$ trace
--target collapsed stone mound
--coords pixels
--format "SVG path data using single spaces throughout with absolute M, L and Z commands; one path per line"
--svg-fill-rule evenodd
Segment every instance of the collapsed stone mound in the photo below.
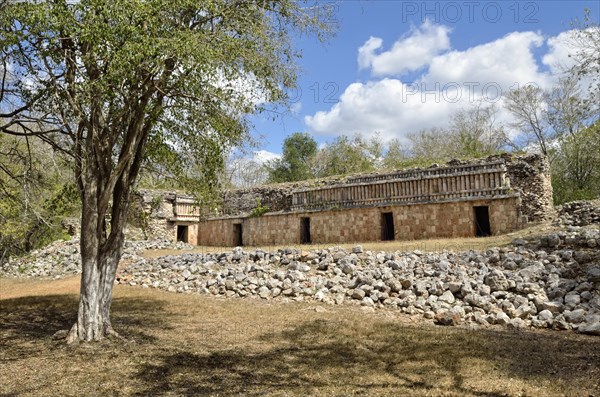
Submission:
M 81 273 L 80 240 L 77 238 L 65 241 L 61 240 L 56 241 L 41 249 L 33 251 L 23 257 L 15 257 L 10 259 L 7 263 L 0 265 L 0 276 L 25 277 L 47 277 L 58 278 Z M 192 246 L 180 242 L 176 243 L 166 240 L 160 240 L 142 241 L 126 241 L 122 260 L 140 260 L 139 254 L 145 250 L 170 249 L 191 249 Z
M 600 200 L 594 200 L 590 201 L 574 201 L 557 207 L 557 217 L 553 224 L 559 226 L 586 226 L 596 224 L 600 224 Z
M 518 245 L 481 251 L 424 253 L 419 251 L 390 253 L 365 251 L 359 246 L 350 251 L 340 248 L 301 251 L 291 248 L 269 252 L 262 250 L 245 251 L 239 247 L 228 253 L 197 253 L 138 260 L 121 271 L 117 279 L 119 283 L 164 289 L 171 292 L 196 293 L 286 301 L 317 301 L 326 304 L 348 304 L 361 305 L 371 310 L 379 308 L 397 309 L 404 313 L 423 316 L 443 325 L 472 323 L 484 326 L 495 324 L 520 328 L 531 327 L 576 330 L 580 332 L 600 335 L 600 255 L 600 229 L 573 228 L 568 231 L 557 233 Z

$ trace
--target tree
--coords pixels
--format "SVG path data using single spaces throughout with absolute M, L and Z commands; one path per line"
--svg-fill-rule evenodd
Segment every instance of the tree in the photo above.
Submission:
M 489 106 L 484 106 L 479 103 L 469 108 L 460 110 L 452 116 L 448 133 L 455 144 L 454 153 L 450 153 L 456 157 L 481 157 L 497 153 L 506 146 L 508 139 L 504 130 L 503 126 L 496 124 L 495 118 L 497 110 L 493 104 Z
M 406 152 L 403 148 L 402 145 L 398 139 L 393 139 L 387 144 L 387 148 L 384 155 L 380 166 L 384 169 L 398 169 L 403 167 L 406 161 L 407 157 Z
M 355 135 L 353 138 L 343 135 L 338 137 L 331 143 L 322 148 L 319 152 L 314 161 L 315 174 L 319 177 L 324 177 L 336 175 L 343 175 L 373 171 L 377 168 L 378 162 L 382 156 L 383 147 L 377 138 L 369 140 L 364 139 L 359 135 Z
M 283 88 L 294 85 L 296 73 L 293 61 L 298 54 L 291 44 L 291 33 L 299 30 L 321 34 L 325 28 L 326 13 L 303 9 L 299 3 L 291 0 L 252 1 L 130 0 L 101 1 L 97 0 L 37 2 L 9 2 L 0 0 L 0 131 L 15 136 L 37 137 L 50 145 L 55 152 L 65 156 L 72 166 L 82 206 L 80 243 L 82 266 L 80 298 L 77 321 L 68 333 L 67 341 L 96 340 L 115 334 L 110 319 L 113 284 L 124 241 L 123 231 L 131 200 L 132 189 L 144 162 L 156 161 L 186 181 L 200 180 L 204 186 L 215 188 L 225 149 L 245 138 L 249 126 L 246 115 L 260 109 L 257 104 L 284 100 Z M 195 163 L 200 164 L 193 173 L 186 171 Z
M 68 182 L 68 169 L 59 158 L 55 157 L 49 147 L 42 142 L 31 139 L 0 134 L 0 155 L 3 160 L 0 164 L 0 264 L 13 255 L 20 255 L 37 248 L 65 235 L 61 222 L 79 208 L 77 196 L 73 183 Z
M 237 150 L 228 157 L 226 162 L 223 187 L 228 188 L 248 188 L 263 184 L 269 179 L 269 173 L 265 165 L 259 160 L 248 156 L 249 152 Z
M 543 113 L 548 125 L 552 130 L 553 136 L 559 140 L 566 136 L 574 136 L 578 131 L 586 126 L 594 116 L 594 112 L 591 101 L 583 95 L 578 83 L 578 79 L 571 75 L 567 75 L 561 78 L 555 86 L 544 93 L 544 99 L 546 104 L 546 108 Z
M 274 183 L 306 180 L 315 177 L 310 167 L 310 163 L 317 152 L 317 142 L 307 133 L 296 132 L 285 139 L 283 143 L 283 153 L 281 159 L 273 160 L 266 165 L 269 171 L 269 181 Z
M 549 142 L 552 138 L 551 132 L 549 131 L 544 114 L 544 91 L 539 87 L 532 85 L 528 85 L 509 91 L 505 96 L 505 107 L 512 115 L 514 119 L 512 126 L 522 132 L 527 141 L 519 146 L 526 147 L 535 144 L 543 155 L 548 156 L 550 151 Z
M 574 62 L 568 72 L 579 79 L 588 78 L 589 84 L 590 98 L 595 105 L 596 111 L 600 111 L 600 25 L 590 17 L 590 10 L 586 8 L 583 21 L 577 20 L 572 23 L 573 27 L 573 35 L 570 41 L 570 46 L 576 52 L 568 55 Z
M 552 181 L 555 204 L 561 204 L 572 200 L 591 199 L 600 197 L 600 121 L 590 126 L 574 131 L 574 133 L 565 135 L 561 140 L 556 159 L 552 165 Z
M 592 125 L 597 121 L 598 115 L 593 102 L 590 98 L 591 92 L 583 93 L 577 77 L 569 72 L 557 81 L 555 86 L 545 91 L 531 87 L 510 92 L 507 98 L 507 108 L 518 121 L 513 125 L 522 128 L 526 136 L 533 131 L 537 139 L 540 150 L 550 160 L 555 203 L 559 204 L 567 200 L 594 197 L 595 185 L 599 158 L 597 152 L 598 147 L 595 141 L 598 137 Z
M 450 154 L 455 152 L 455 143 L 449 136 L 449 132 L 443 128 L 433 127 L 432 128 L 419 130 L 418 132 L 408 134 L 408 138 L 410 142 L 410 153 L 411 157 L 425 159 L 428 161 L 433 161 L 446 159 Z

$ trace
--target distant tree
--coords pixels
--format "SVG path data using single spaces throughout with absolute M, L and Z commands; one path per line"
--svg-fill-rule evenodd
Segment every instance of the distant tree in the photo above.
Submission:
M 49 243 L 54 239 L 65 236 L 61 224 L 65 217 L 72 215 L 79 207 L 79 200 L 74 184 L 69 182 L 70 169 L 59 157 L 57 158 L 49 146 L 42 141 L 0 134 L 0 204 L 0 264 L 12 255 L 20 255 Z
M 226 188 L 247 188 L 260 185 L 266 183 L 269 177 L 269 172 L 265 164 L 252 158 L 245 156 L 236 157 L 238 156 L 228 159 L 224 176 L 226 179 L 223 184 Z
M 247 114 L 260 110 L 256 104 L 284 100 L 283 88 L 295 85 L 297 51 L 293 48 L 291 32 L 301 31 L 326 34 L 327 13 L 304 9 L 301 2 L 290 0 L 253 1 L 128 0 L 100 1 L 96 0 L 36 2 L 0 1 L 0 132 L 14 136 L 36 137 L 47 143 L 71 163 L 82 205 L 81 240 L 82 273 L 78 317 L 66 340 L 98 340 L 114 333 L 110 319 L 113 285 L 124 242 L 124 229 L 133 187 L 145 162 L 157 161 L 173 175 L 209 190 L 216 188 L 223 161 L 222 153 L 229 147 L 245 139 L 248 128 Z
M 547 156 L 550 161 L 555 203 L 559 204 L 569 200 L 595 197 L 597 193 L 597 170 L 599 166 L 597 123 L 598 117 L 597 107 L 590 98 L 591 92 L 584 93 L 576 75 L 570 70 L 550 89 L 545 91 L 531 86 L 510 92 L 507 96 L 507 108 L 517 120 L 512 126 L 519 127 L 525 136 L 532 135 L 536 137 L 538 150 Z M 520 147 L 527 148 L 527 142 Z
M 561 78 L 555 86 L 544 93 L 545 108 L 542 112 L 545 119 L 548 125 L 552 130 L 552 136 L 559 140 L 569 135 L 573 136 L 581 129 L 586 127 L 594 118 L 595 111 L 591 100 L 583 94 L 577 78 L 573 75 L 567 74 L 565 77 Z
M 386 145 L 386 149 L 381 162 L 381 168 L 386 169 L 397 169 L 403 167 L 407 158 L 407 154 L 402 145 L 398 139 L 393 139 Z
M 314 177 L 310 164 L 317 151 L 317 143 L 312 136 L 306 133 L 297 132 L 287 137 L 283 143 L 283 153 L 281 158 L 271 161 L 266 164 L 269 174 L 268 181 L 274 183 L 304 180 Z
M 573 30 L 573 36 L 569 43 L 570 48 L 576 51 L 568 56 L 573 59 L 574 63 L 569 72 L 572 76 L 576 76 L 579 79 L 588 78 L 591 86 L 583 88 L 589 89 L 591 99 L 596 111 L 600 110 L 600 27 L 599 22 L 592 19 L 590 9 L 585 9 L 583 20 L 577 20 L 572 23 Z
M 409 153 L 412 158 L 426 159 L 434 161 L 451 157 L 456 151 L 456 143 L 450 137 L 450 132 L 446 129 L 435 127 L 420 130 L 417 132 L 407 134 L 410 144 Z
M 510 112 L 515 120 L 510 125 L 521 132 L 526 141 L 519 146 L 526 148 L 535 145 L 543 155 L 549 156 L 550 152 L 550 148 L 549 144 L 553 137 L 544 114 L 544 91 L 539 87 L 532 85 L 528 85 L 509 91 L 505 96 L 505 108 Z
M 469 108 L 460 110 L 451 117 L 448 133 L 453 146 L 448 153 L 455 157 L 480 157 L 498 153 L 507 145 L 508 139 L 503 126 L 498 124 L 496 120 L 497 109 L 494 105 L 484 106 L 480 103 L 478 103 Z
M 596 123 L 590 127 L 579 129 L 571 134 L 566 134 L 561 140 L 556 159 L 552 165 L 552 181 L 555 205 L 574 200 L 600 198 L 600 121 Z
M 338 175 L 344 175 L 356 173 L 369 172 L 375 170 L 382 156 L 383 146 L 377 138 L 370 140 L 366 140 L 359 135 L 355 135 L 353 138 L 343 135 L 341 135 L 332 142 L 323 147 L 315 158 L 315 174 L 320 177 L 324 177 Z

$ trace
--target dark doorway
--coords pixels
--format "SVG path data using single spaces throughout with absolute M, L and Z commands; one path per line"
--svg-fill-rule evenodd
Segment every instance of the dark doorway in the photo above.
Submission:
M 311 242 L 310 227 L 310 218 L 306 217 L 305 218 L 301 218 L 300 228 L 301 238 L 301 243 L 304 244 L 310 244 Z
M 387 241 L 394 240 L 395 238 L 394 224 L 393 213 L 390 212 L 386 213 L 382 213 L 382 240 Z
M 489 206 L 474 206 L 475 223 L 476 231 L 476 236 L 480 237 L 489 236 L 491 235 L 491 230 L 489 216 Z
M 188 243 L 188 226 L 186 225 L 177 225 L 177 241 L 180 242 Z
M 243 245 L 243 241 L 242 224 L 238 223 L 237 224 L 233 224 L 233 235 L 234 245 L 237 246 L 241 246 Z

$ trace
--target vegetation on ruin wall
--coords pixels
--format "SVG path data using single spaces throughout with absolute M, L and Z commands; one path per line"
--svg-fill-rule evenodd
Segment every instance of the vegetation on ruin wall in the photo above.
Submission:
M 254 217 L 259 217 L 270 211 L 268 210 L 270 210 L 269 206 L 263 205 L 261 198 L 257 198 L 256 201 L 256 207 L 251 211 L 250 215 Z

